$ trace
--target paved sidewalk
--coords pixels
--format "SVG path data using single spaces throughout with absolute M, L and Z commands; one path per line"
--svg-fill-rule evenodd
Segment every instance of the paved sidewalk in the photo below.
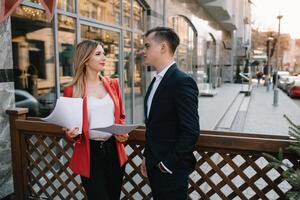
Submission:
M 214 130 L 219 122 L 235 99 L 238 95 L 240 90 L 241 90 L 241 85 L 239 84 L 223 84 L 223 85 L 215 90 L 217 93 L 215 96 L 211 97 L 199 97 L 199 110 L 200 124 L 200 128 L 204 130 Z
M 273 91 L 271 87 L 268 93 L 265 86 L 254 84 L 250 98 L 246 99 L 249 103 L 245 104 L 249 107 L 240 106 L 245 110 L 245 115 L 242 120 L 235 120 L 235 123 L 242 123 L 242 129 L 237 132 L 264 134 L 281 135 L 288 135 L 288 123 L 283 116 L 285 114 L 293 121 L 297 124 L 300 124 L 300 108 L 295 104 L 293 100 L 280 90 L 279 91 L 279 104 L 277 107 L 273 106 Z M 234 105 L 234 101 L 236 100 L 241 89 L 241 84 L 223 84 L 221 87 L 216 89 L 217 93 L 214 97 L 199 97 L 199 103 L 200 125 L 202 130 L 215 130 L 218 124 L 231 105 Z M 236 117 L 238 113 L 229 113 Z M 236 128 L 239 124 L 232 125 Z
M 273 106 L 273 94 L 274 92 L 271 87 L 268 93 L 265 86 L 259 85 L 255 85 L 253 88 L 249 105 L 247 113 L 243 132 L 249 132 L 265 134 L 280 135 L 288 135 L 288 128 L 289 126 L 287 120 L 282 116 L 285 114 L 294 122 L 297 124 L 300 124 L 300 108 L 295 104 L 293 100 L 280 90 L 279 91 L 279 100 L 278 106 Z

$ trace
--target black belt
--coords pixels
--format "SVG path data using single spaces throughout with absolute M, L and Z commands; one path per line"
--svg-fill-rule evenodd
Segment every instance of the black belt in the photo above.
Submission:
M 102 149 L 104 145 L 107 145 L 112 144 L 115 139 L 113 136 L 111 137 L 107 140 L 103 141 L 99 140 L 90 140 L 90 144 L 94 146 L 94 145 L 97 146 L 98 146 Z

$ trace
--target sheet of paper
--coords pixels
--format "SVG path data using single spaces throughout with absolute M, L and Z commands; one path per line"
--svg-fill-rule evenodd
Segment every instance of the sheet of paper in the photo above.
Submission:
M 79 130 L 78 133 L 81 134 L 82 132 L 82 117 L 83 115 L 82 110 L 82 106 L 83 102 L 82 98 L 78 98 L 60 97 L 57 101 L 54 109 L 50 115 L 41 119 L 44 121 L 61 126 L 67 128 L 76 128 L 76 126 Z
M 97 128 L 92 128 L 91 130 L 101 131 L 103 132 L 107 132 L 113 134 L 124 134 L 129 133 L 133 130 L 140 126 L 141 125 L 135 124 L 114 124 L 112 125 L 107 127 Z

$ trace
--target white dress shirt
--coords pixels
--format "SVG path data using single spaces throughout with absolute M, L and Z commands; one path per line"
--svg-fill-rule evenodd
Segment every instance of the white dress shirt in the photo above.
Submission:
M 152 86 L 152 88 L 147 100 L 147 118 L 149 115 L 150 111 L 153 98 L 156 91 L 160 83 L 168 69 L 176 62 L 174 61 L 173 61 L 159 73 L 155 75 L 156 80 L 155 81 Z
M 152 88 L 147 100 L 147 117 L 149 117 L 149 115 L 153 98 L 158 87 L 165 74 L 172 65 L 175 64 L 175 61 L 173 61 L 159 73 L 155 75 L 156 80 L 155 81 L 152 86 Z M 169 173 L 172 174 L 172 171 L 167 168 L 161 161 L 160 163 L 165 170 Z

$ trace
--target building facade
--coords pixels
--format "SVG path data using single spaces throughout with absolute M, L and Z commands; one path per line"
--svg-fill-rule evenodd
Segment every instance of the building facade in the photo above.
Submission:
M 51 22 L 47 21 L 46 14 L 38 0 L 24 0 L 20 6 L 14 11 L 9 19 L 0 24 L 0 57 L 4 62 L 0 64 L 1 121 L 0 146 L 0 157 L 5 159 L 0 161 L 0 198 L 12 193 L 12 185 L 10 161 L 9 125 L 5 110 L 14 106 L 29 107 L 29 115 L 41 117 L 47 116 L 53 110 L 57 98 L 62 95 L 63 87 L 70 82 L 74 73 L 72 62 L 74 47 L 79 41 L 86 39 L 93 39 L 103 42 L 106 55 L 106 67 L 103 75 L 120 79 L 123 98 L 125 105 L 127 122 L 143 124 L 143 100 L 147 87 L 155 73 L 152 67 L 143 65 L 143 34 L 152 27 L 159 26 L 170 26 L 179 34 L 181 41 L 175 56 L 176 61 L 180 68 L 196 78 L 199 85 L 207 84 L 214 88 L 221 86 L 223 82 L 233 82 L 236 65 L 245 61 L 250 42 L 250 3 L 246 0 L 87 0 L 57 0 L 57 9 Z

